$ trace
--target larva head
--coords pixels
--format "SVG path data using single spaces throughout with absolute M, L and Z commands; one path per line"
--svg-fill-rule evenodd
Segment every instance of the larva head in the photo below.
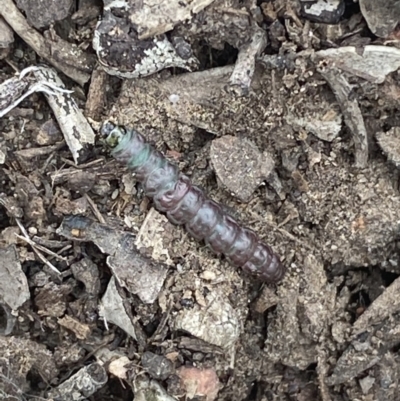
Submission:
M 102 126 L 100 132 L 105 141 L 106 144 L 111 148 L 116 148 L 121 142 L 123 138 L 125 138 L 127 133 L 125 129 L 121 126 L 117 126 L 112 123 L 107 121 Z

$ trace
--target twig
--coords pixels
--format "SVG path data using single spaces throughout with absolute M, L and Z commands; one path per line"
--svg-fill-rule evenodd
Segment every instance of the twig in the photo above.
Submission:
M 333 66 L 320 67 L 318 70 L 331 88 L 339 104 L 344 117 L 344 120 L 353 138 L 355 146 L 355 163 L 356 167 L 363 168 L 367 166 L 369 152 L 368 147 L 368 137 L 362 113 L 357 100 L 351 94 L 352 90 L 352 86 L 340 71 Z
M 52 270 L 57 273 L 60 274 L 62 273 L 52 264 L 48 261 L 40 251 L 36 248 L 36 244 L 34 245 L 30 244 L 33 250 L 42 262 Z M 23 235 L 27 240 L 31 241 L 29 236 L 26 230 L 19 219 L 15 217 L 15 220 Z
M 101 224 L 106 224 L 106 222 L 105 220 L 98 209 L 96 204 L 95 203 L 89 196 L 86 192 L 84 195 L 88 202 L 93 212 Z
M 14 235 L 18 238 L 26 242 L 32 246 L 32 247 L 36 247 L 39 250 L 52 256 L 57 259 L 64 261 L 67 261 L 67 259 L 50 250 L 43 246 L 36 243 L 32 240 L 29 238 L 20 235 L 15 233 Z

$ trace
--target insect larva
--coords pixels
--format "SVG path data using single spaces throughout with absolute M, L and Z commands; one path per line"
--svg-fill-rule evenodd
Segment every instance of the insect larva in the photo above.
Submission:
M 200 188 L 191 184 L 189 178 L 182 174 L 176 165 L 172 164 L 159 152 L 146 142 L 145 138 L 134 130 L 114 125 L 108 122 L 102 125 L 101 132 L 109 146 L 113 149 L 112 154 L 114 158 L 128 166 L 136 175 L 137 180 L 143 184 L 146 196 L 153 198 L 155 208 L 160 211 L 166 213 L 167 217 L 172 223 L 185 226 L 186 230 L 197 240 L 203 241 L 217 254 L 224 254 L 232 265 L 256 276 L 263 281 L 273 283 L 282 279 L 286 269 L 277 256 L 268 245 L 264 244 L 252 230 L 242 227 L 232 217 L 225 213 L 219 204 L 208 198 Z

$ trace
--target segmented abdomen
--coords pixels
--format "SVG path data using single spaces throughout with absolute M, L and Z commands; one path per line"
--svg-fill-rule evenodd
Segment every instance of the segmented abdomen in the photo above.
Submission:
M 207 198 L 202 190 L 190 182 L 189 178 L 179 172 L 178 167 L 168 161 L 163 155 L 148 144 L 142 135 L 133 130 L 126 130 L 121 127 L 115 127 L 109 123 L 103 127 L 103 134 L 108 135 L 108 139 L 118 137 L 119 142 L 112 152 L 113 156 L 119 161 L 128 165 L 136 174 L 138 181 L 142 182 L 146 196 L 153 198 L 156 209 L 165 213 L 171 222 L 178 225 L 185 225 L 186 230 L 196 239 L 205 242 L 216 254 L 224 254 L 229 262 L 234 266 L 239 267 L 266 282 L 277 282 L 284 276 L 285 268 L 278 257 L 268 245 L 264 244 L 252 230 L 240 226 L 232 217 L 225 213 L 219 204 Z

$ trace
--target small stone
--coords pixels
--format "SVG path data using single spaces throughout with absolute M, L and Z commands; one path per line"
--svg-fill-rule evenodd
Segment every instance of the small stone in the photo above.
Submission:
M 177 374 L 180 378 L 186 389 L 187 398 L 192 399 L 196 396 L 199 397 L 203 396 L 206 401 L 212 401 L 216 399 L 218 394 L 220 385 L 219 380 L 217 375 L 213 369 L 200 369 L 193 367 L 183 366 L 177 370 Z
M 38 145 L 43 146 L 52 145 L 62 140 L 63 139 L 62 134 L 58 125 L 52 118 L 43 124 L 42 125 L 34 138 L 35 141 Z M 42 114 L 40 119 L 44 118 Z M 35 117 L 39 120 L 38 116 Z
M 34 235 L 36 235 L 38 232 L 37 228 L 33 226 L 29 227 L 28 230 L 29 234 Z
M 14 53 L 14 57 L 17 59 L 22 59 L 24 57 L 24 53 L 22 49 L 16 48 L 18 49 L 15 49 Z
M 155 379 L 161 380 L 165 380 L 174 373 L 174 369 L 173 364 L 170 360 L 163 356 L 154 354 L 154 353 L 147 351 L 142 355 L 142 364 L 149 374 Z
M 274 166 L 273 160 L 265 151 L 263 155 L 255 145 L 249 140 L 226 135 L 213 141 L 210 150 L 211 162 L 218 178 L 227 189 L 236 197 L 243 202 L 248 202 L 251 198 L 254 192 L 273 170 Z

